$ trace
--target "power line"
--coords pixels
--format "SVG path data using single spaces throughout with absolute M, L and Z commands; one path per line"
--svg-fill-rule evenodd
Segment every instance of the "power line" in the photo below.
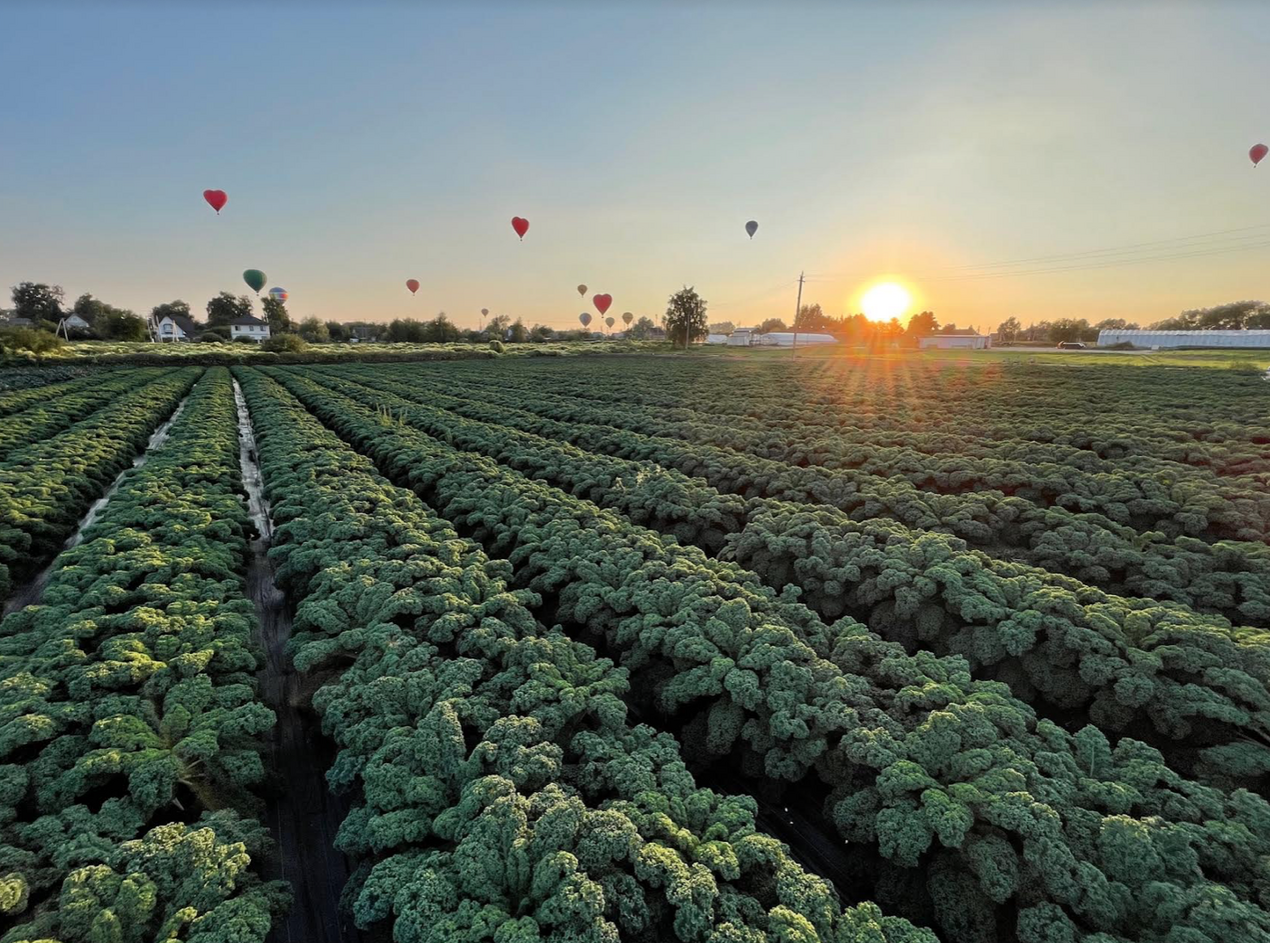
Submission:
M 798 281 L 797 279 L 787 279 L 776 285 L 744 298 L 721 303 L 712 303 L 710 306 L 712 310 L 745 304 L 779 292 Z
M 1242 227 L 1153 241 L 1102 248 L 1071 253 L 1064 253 L 955 267 L 965 269 L 976 269 L 1000 267 L 1013 265 L 1061 261 L 1105 254 L 1120 255 L 1141 248 L 1188 242 L 1237 233 L 1242 233 L 1270 228 L 1270 224 L 1259 224 L 1254 226 Z
M 931 274 L 923 277 L 933 281 L 993 279 L 1075 271 L 1086 271 L 1157 262 L 1228 254 L 1266 248 L 1270 248 L 1270 238 L 1263 237 L 1258 241 L 1236 246 L 1150 255 L 1127 259 L 1111 260 L 1086 264 L 1047 267 L 1016 271 L 992 272 L 971 272 L 964 274 Z
M 1045 265 L 1036 268 L 1008 271 L 983 271 L 995 267 L 1001 268 L 1022 262 L 1001 262 L 941 269 L 915 274 L 908 277 L 930 281 L 973 280 L 1015 277 L 1074 271 L 1088 271 L 1106 268 L 1191 258 L 1220 255 L 1270 248 L 1270 233 L 1261 233 L 1254 236 L 1241 237 L 1230 245 L 1182 245 L 1179 240 L 1171 240 L 1176 244 L 1163 251 L 1141 253 L 1125 258 L 1115 258 L 1114 255 L 1129 255 L 1129 250 L 1093 250 L 1082 255 L 1090 256 L 1096 251 L 1112 253 L 1101 258 L 1094 256 L 1079 262 L 1081 254 L 1074 254 L 1069 257 L 1056 256 L 1050 257 L 1054 262 L 1073 261 L 1073 265 Z M 820 273 L 808 276 L 808 281 L 823 282 L 877 274 L 876 270 L 869 272 Z

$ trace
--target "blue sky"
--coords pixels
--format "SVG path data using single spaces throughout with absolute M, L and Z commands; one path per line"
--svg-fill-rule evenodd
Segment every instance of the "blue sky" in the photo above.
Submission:
M 0 286 L 44 280 L 141 311 L 176 296 L 200 309 L 217 290 L 244 290 L 239 273 L 256 266 L 290 291 L 293 315 L 383 320 L 445 312 L 473 326 L 480 308 L 568 327 L 585 306 L 573 286 L 612 293 L 615 311 L 658 316 L 673 289 L 693 283 L 711 303 L 712 317 L 746 322 L 792 313 L 798 271 L 815 273 L 803 295 L 835 314 L 854 310 L 860 292 L 879 277 L 896 276 L 945 322 L 993 326 L 1006 316 L 1160 319 L 1183 308 L 1267 295 L 1268 247 L 1147 264 L 986 279 L 1000 260 L 1063 254 L 1269 224 L 1270 163 L 1253 171 L 1245 153 L 1270 132 L 1262 38 L 1270 34 L 1270 11 L 1255 4 L 809 3 L 93 4 L 7 2 L 0 16 Z M 204 188 L 225 188 L 231 200 L 219 219 L 200 199 Z M 508 222 L 514 214 L 530 218 L 530 235 L 518 243 Z M 751 217 L 761 224 L 752 243 L 742 229 Z M 414 298 L 403 287 L 409 276 L 424 283 Z

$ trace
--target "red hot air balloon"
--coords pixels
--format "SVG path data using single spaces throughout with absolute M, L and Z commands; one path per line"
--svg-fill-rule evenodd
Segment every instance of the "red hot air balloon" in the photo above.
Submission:
M 408 279 L 406 282 L 406 286 L 412 294 L 416 293 L 420 285 L 419 281 L 415 279 Z
M 222 190 L 207 189 L 203 193 L 204 199 L 216 212 L 219 215 L 220 210 L 227 204 L 227 194 Z
M 605 314 L 612 303 L 612 297 L 608 294 L 598 294 L 593 297 L 593 303 L 601 315 Z
M 1249 152 L 1249 156 L 1254 166 L 1255 167 L 1264 158 L 1270 153 L 1270 149 L 1264 144 L 1259 143 L 1252 147 Z
M 519 217 L 512 217 L 511 224 L 513 229 L 522 240 L 529 228 L 529 220 Z

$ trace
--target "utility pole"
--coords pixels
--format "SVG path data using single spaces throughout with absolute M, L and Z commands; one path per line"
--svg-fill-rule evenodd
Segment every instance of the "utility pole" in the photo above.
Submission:
M 797 320 L 801 310 L 801 295 L 804 279 L 804 272 L 800 272 L 796 305 L 795 317 L 793 325 L 793 332 L 792 355 L 796 354 L 797 340 Z

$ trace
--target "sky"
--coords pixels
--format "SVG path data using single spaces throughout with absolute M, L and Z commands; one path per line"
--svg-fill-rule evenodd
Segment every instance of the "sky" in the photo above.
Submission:
M 381 321 L 446 313 L 461 326 L 477 326 L 480 310 L 570 328 L 597 291 L 613 295 L 612 314 L 662 315 L 671 292 L 692 284 L 709 303 L 709 319 L 745 324 L 794 314 L 800 271 L 809 274 L 801 297 L 835 316 L 858 311 L 861 293 L 880 280 L 897 279 L 942 322 L 991 329 L 1004 319 L 1123 318 L 1148 323 L 1190 308 L 1270 295 L 1270 160 L 1254 170 L 1247 149 L 1270 136 L 1264 39 L 1270 32 L 1270 5 L 1253 3 L 1003 2 L 672 2 L 262 3 L 63 3 L 56 0 L 0 0 L 0 291 L 23 280 L 53 283 L 141 312 L 181 297 L 199 313 L 217 291 L 247 292 L 240 272 L 255 267 L 289 292 L 292 317 Z M 201 200 L 204 188 L 225 189 L 230 201 L 219 217 Z M 532 224 L 522 243 L 509 224 L 517 214 Z

